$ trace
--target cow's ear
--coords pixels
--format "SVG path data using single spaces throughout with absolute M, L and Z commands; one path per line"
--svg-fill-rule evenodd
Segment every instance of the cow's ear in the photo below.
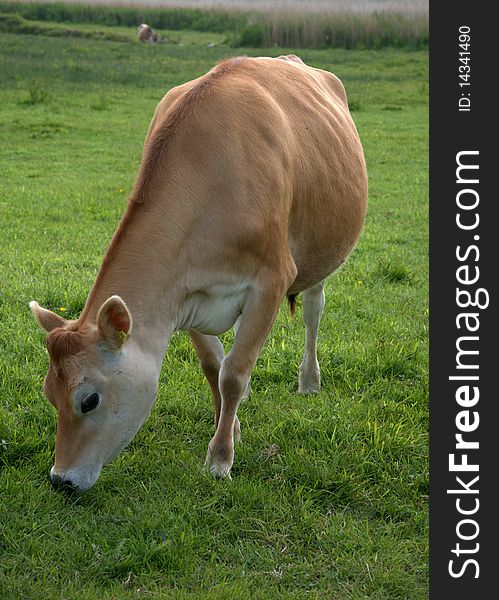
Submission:
M 97 322 L 100 338 L 104 341 L 113 349 L 119 349 L 126 341 L 131 334 L 132 326 L 132 319 L 129 311 L 125 303 L 120 296 L 114 295 L 105 301 L 99 310 L 97 317 Z
M 64 327 L 67 321 L 62 317 L 51 311 L 42 307 L 35 301 L 30 301 L 29 306 L 36 320 L 40 326 L 44 331 L 48 333 L 54 329 L 58 327 Z

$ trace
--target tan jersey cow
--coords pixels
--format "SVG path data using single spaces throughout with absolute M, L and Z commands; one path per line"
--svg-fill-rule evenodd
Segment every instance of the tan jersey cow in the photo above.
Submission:
M 358 239 L 364 220 L 367 201 L 367 179 L 363 150 L 349 112 L 344 87 L 333 74 L 305 65 L 298 57 L 234 58 L 221 63 L 205 75 L 171 90 L 158 105 L 146 138 L 142 163 L 127 209 L 112 240 L 80 318 L 70 322 L 32 302 L 31 310 L 46 332 L 50 363 L 44 391 L 58 412 L 55 466 L 51 470 L 52 483 L 85 491 L 94 484 L 102 468 L 128 444 L 147 417 L 155 401 L 161 365 L 171 335 L 178 330 L 188 330 L 214 396 L 216 432 L 209 445 L 205 466 L 216 476 L 230 476 L 235 442 L 240 435 L 237 407 L 248 386 L 251 371 L 275 319 L 282 299 L 303 292 L 303 315 L 306 327 L 306 350 L 300 369 L 299 392 L 317 392 L 320 382 L 316 351 L 317 332 L 324 305 L 323 280 L 345 261 Z M 233 347 L 226 357 L 217 335 L 236 325 Z

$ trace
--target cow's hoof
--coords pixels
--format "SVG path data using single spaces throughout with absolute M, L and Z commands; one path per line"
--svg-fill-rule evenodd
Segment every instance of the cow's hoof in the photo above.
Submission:
M 320 392 L 320 373 L 318 370 L 311 373 L 304 374 L 300 372 L 298 394 L 312 394 Z
M 233 462 L 233 452 L 228 454 L 232 454 L 232 456 L 225 459 L 219 455 L 222 453 L 214 453 L 209 446 L 204 466 L 205 470 L 210 472 L 209 473 L 214 477 L 221 479 L 232 479 L 230 473 Z
M 320 392 L 320 383 L 319 385 L 311 384 L 308 385 L 304 384 L 300 384 L 298 389 L 298 393 L 302 395 L 311 394 L 315 394 Z

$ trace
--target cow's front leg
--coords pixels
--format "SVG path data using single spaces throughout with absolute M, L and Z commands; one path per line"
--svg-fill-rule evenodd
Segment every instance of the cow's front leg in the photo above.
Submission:
M 215 412 L 215 429 L 217 428 L 220 417 L 221 405 L 221 397 L 219 389 L 219 374 L 221 365 L 225 355 L 223 345 L 217 336 L 211 335 L 205 335 L 190 329 L 189 334 L 193 343 L 201 368 L 210 386 L 213 397 Z M 239 421 L 236 416 L 234 427 L 234 439 L 236 442 L 240 441 L 240 426 Z
M 276 317 L 280 303 L 287 289 L 289 282 L 283 278 L 280 285 L 276 285 L 276 277 L 271 281 L 274 286 L 269 289 L 253 289 L 246 300 L 243 309 L 238 329 L 232 349 L 222 362 L 219 375 L 219 388 L 221 396 L 221 414 L 216 432 L 209 444 L 205 465 L 213 475 L 220 477 L 229 477 L 234 457 L 234 438 L 233 434 L 237 417 L 237 409 L 249 382 L 251 372 L 261 349 Z

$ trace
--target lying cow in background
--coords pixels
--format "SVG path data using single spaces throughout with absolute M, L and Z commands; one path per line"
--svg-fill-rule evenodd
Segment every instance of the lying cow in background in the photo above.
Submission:
M 155 43 L 159 41 L 159 37 L 149 25 L 143 23 L 143 24 L 139 25 L 138 30 L 138 38 L 140 42 L 147 43 Z
M 295 56 L 278 58 L 235 58 L 224 61 L 203 76 L 170 90 L 158 105 L 147 134 L 140 171 L 126 211 L 111 242 L 80 318 L 69 321 L 33 302 L 30 306 L 38 322 L 46 332 L 50 363 L 43 390 L 58 412 L 55 464 L 50 474 L 53 484 L 83 491 L 94 485 L 104 464 L 111 462 L 132 439 L 149 414 L 156 399 L 162 362 L 172 333 L 181 329 L 189 334 L 214 396 L 216 432 L 208 447 L 206 467 L 214 476 L 229 477 L 240 429 L 236 411 L 248 385 L 251 372 L 286 295 L 293 307 L 297 293 L 303 294 L 303 317 L 306 328 L 305 354 L 300 368 L 298 392 L 315 393 L 321 387 L 316 342 L 324 301 L 324 279 L 344 263 L 359 238 L 367 206 L 367 175 L 362 146 L 349 111 L 345 90 L 336 75 L 306 65 Z M 218 336 L 235 325 L 236 336 L 227 356 Z

